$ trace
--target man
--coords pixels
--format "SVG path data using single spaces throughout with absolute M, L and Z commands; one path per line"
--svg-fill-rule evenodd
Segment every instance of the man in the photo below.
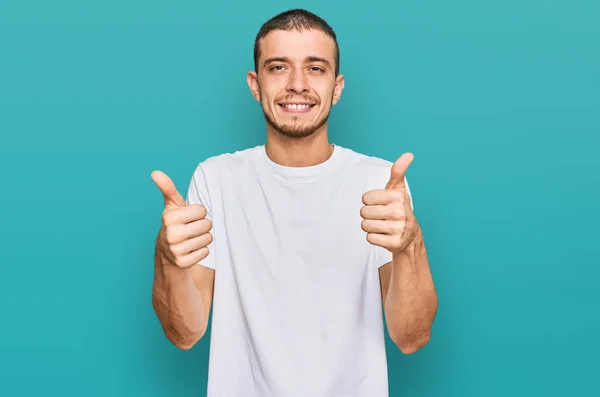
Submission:
M 208 397 L 382 397 L 388 395 L 384 323 L 397 347 L 409 355 L 427 344 L 437 308 L 437 297 L 430 271 L 421 230 L 412 210 L 412 202 L 405 174 L 414 156 L 405 153 L 394 163 L 364 155 L 328 142 L 327 122 L 331 107 L 339 101 L 345 81 L 339 70 L 339 51 L 335 33 L 324 20 L 304 10 L 290 10 L 274 17 L 261 28 L 255 41 L 255 69 L 246 78 L 253 96 L 260 102 L 266 120 L 267 144 L 201 161 L 192 177 L 185 201 L 166 174 L 156 170 L 151 176 L 164 196 L 163 224 L 156 242 L 155 275 L 153 305 L 168 339 L 184 350 L 191 348 L 206 332 L 211 304 L 213 308 L 208 379 Z

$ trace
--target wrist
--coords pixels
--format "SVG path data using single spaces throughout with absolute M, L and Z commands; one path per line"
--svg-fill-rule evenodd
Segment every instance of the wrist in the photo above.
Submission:
M 418 227 L 410 234 L 411 238 L 406 243 L 402 249 L 393 252 L 394 257 L 409 259 L 415 257 L 417 249 L 420 243 L 420 228 Z
M 414 232 L 412 232 L 407 240 L 405 240 L 403 245 L 400 248 L 393 251 L 392 252 L 393 255 L 407 255 L 414 251 L 415 246 L 417 242 L 417 238 L 418 234 Z
M 156 251 L 156 259 L 155 261 L 157 270 L 164 278 L 173 279 L 185 279 L 188 275 L 188 269 L 178 267 L 162 250 L 158 249 Z

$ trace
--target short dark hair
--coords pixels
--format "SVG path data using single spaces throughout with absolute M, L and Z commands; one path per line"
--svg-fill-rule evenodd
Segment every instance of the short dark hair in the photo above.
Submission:
M 263 24 L 256 37 L 254 45 L 254 63 L 255 71 L 258 72 L 258 62 L 260 55 L 260 40 L 273 30 L 285 30 L 289 31 L 294 29 L 299 30 L 318 30 L 324 33 L 333 39 L 335 44 L 335 75 L 339 75 L 340 53 L 336 35 L 334 31 L 328 23 L 323 19 L 315 14 L 303 9 L 292 9 L 281 13 L 273 17 Z

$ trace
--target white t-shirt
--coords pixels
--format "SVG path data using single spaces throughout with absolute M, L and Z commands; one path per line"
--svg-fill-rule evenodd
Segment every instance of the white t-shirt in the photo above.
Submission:
M 209 355 L 208 397 L 388 397 L 388 377 L 384 335 L 384 322 L 378 268 L 392 260 L 390 252 L 366 242 L 366 234 L 361 228 L 362 195 L 370 190 L 384 188 L 390 176 L 392 162 L 358 153 L 336 145 L 331 157 L 323 163 L 308 167 L 285 167 L 271 161 L 262 146 L 212 157 L 199 164 L 192 177 L 186 199 L 189 204 L 203 204 L 213 224 L 213 241 L 209 247 L 210 254 L 201 264 L 216 270 Z

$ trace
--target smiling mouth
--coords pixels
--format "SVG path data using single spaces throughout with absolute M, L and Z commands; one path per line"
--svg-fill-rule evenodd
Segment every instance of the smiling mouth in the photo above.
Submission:
M 315 106 L 315 104 L 299 103 L 280 103 L 279 105 L 285 112 L 300 113 L 307 112 Z

